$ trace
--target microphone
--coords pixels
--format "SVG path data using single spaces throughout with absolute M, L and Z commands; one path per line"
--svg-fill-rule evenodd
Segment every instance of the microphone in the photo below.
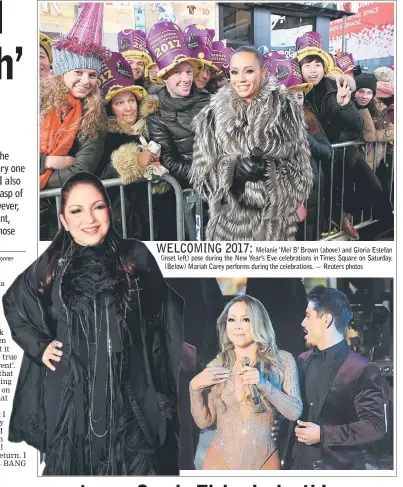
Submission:
M 255 405 L 259 404 L 260 403 L 260 399 L 257 387 L 255 384 L 250 384 L 249 387 L 252 399 Z M 241 363 L 242 367 L 249 366 L 250 366 L 250 358 L 246 356 L 245 356 L 241 358 Z

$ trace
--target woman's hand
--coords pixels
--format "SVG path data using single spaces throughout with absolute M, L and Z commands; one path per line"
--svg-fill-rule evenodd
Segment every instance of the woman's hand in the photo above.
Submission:
M 337 93 L 337 103 L 341 106 L 343 106 L 347 104 L 351 99 L 351 89 L 349 85 L 348 85 L 345 77 L 339 77 L 341 78 L 336 78 L 336 82 L 338 90 Z
M 262 373 L 258 369 L 254 367 L 248 366 L 243 366 L 241 371 L 237 374 L 242 376 L 242 383 L 244 386 L 251 385 L 263 386 L 266 384 L 266 380 Z
M 214 385 L 224 382 L 229 378 L 230 374 L 230 370 L 226 368 L 218 366 L 213 366 L 209 367 L 206 367 L 203 371 L 193 378 L 190 384 L 193 390 L 200 389 Z
M 160 165 L 158 158 L 155 154 L 150 151 L 146 151 L 140 152 L 138 156 L 138 161 L 140 165 L 144 167 L 152 164 L 155 165 Z
M 71 166 L 74 161 L 74 158 L 70 156 L 52 156 L 50 155 L 46 157 L 45 162 L 45 169 L 60 170 L 65 168 Z
M 44 352 L 42 357 L 42 361 L 50 370 L 55 371 L 56 369 L 52 364 L 50 361 L 51 360 L 58 362 L 61 360 L 61 356 L 63 355 L 63 352 L 57 348 L 61 348 L 63 345 L 62 343 L 56 340 L 53 340 L 47 347 Z

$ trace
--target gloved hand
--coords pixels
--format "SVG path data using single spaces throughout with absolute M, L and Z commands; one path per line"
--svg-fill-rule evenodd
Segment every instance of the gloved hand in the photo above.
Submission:
M 244 183 L 248 181 L 257 181 L 263 178 L 266 168 L 266 164 L 261 158 L 263 151 L 257 147 L 252 150 L 251 155 L 246 157 L 240 158 L 235 168 L 234 175 L 234 182 L 238 184 Z

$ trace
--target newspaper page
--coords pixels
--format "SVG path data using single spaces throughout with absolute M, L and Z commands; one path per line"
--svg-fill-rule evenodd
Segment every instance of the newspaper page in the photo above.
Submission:
M 290 487 L 352 485 L 356 482 L 397 484 L 399 476 L 400 423 L 397 411 L 398 320 L 397 213 L 399 193 L 395 194 L 398 120 L 394 113 L 395 60 L 398 32 L 397 2 L 71 2 L 0 1 L 0 81 L 2 100 L 0 158 L 0 487 L 22 482 L 37 486 L 56 474 L 61 485 L 96 486 L 106 476 L 123 485 L 204 487 L 272 485 Z

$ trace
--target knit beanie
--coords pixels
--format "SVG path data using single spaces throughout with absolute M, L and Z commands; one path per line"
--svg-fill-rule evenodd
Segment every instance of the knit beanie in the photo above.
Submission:
M 363 88 L 370 89 L 372 90 L 374 97 L 377 89 L 377 80 L 374 74 L 364 73 L 362 73 L 354 78 L 354 79 L 356 83 L 356 88 L 357 92 L 358 90 Z
M 69 71 L 77 69 L 94 69 L 99 73 L 101 70 L 101 62 L 109 57 L 110 53 L 102 46 L 103 28 L 103 11 L 104 7 L 103 3 L 82 3 L 80 11 L 70 31 L 67 35 L 61 35 L 52 42 L 53 62 L 53 71 L 55 75 L 62 75 Z

